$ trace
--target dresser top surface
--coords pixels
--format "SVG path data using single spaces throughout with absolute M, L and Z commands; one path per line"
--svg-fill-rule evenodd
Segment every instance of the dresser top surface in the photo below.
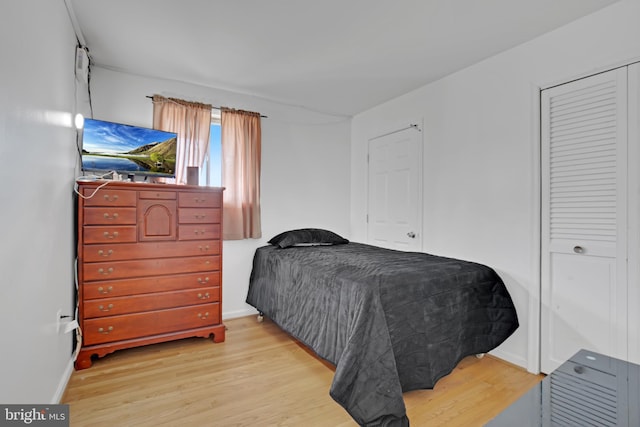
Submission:
M 87 188 L 94 188 L 99 187 L 107 189 L 147 190 L 195 191 L 218 192 L 224 191 L 225 187 L 209 187 L 205 186 L 183 185 L 173 184 L 138 182 L 107 180 L 100 180 L 84 181 L 79 179 L 76 182 L 79 186 Z

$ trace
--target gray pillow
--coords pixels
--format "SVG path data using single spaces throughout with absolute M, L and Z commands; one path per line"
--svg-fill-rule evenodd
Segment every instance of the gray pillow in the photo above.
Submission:
M 328 245 L 344 244 L 349 243 L 349 241 L 335 233 L 324 229 L 308 228 L 303 229 L 291 230 L 279 234 L 268 241 L 271 244 L 280 248 L 285 248 L 295 246 Z

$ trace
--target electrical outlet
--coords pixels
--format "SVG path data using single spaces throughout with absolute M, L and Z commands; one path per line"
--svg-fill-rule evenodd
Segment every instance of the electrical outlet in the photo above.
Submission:
M 62 318 L 62 309 L 58 309 L 56 313 L 56 332 L 59 333 L 60 333 Z

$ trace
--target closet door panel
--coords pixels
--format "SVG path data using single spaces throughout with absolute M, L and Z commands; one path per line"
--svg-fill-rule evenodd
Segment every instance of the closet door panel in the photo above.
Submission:
M 542 292 L 541 363 L 543 372 L 551 372 L 582 348 L 625 359 L 627 355 L 626 259 L 627 101 L 626 69 L 622 68 L 545 90 L 542 94 L 542 242 Z
M 628 66 L 628 91 L 629 95 L 628 104 L 628 114 L 629 118 L 628 131 L 628 194 L 629 198 L 628 233 L 628 246 L 629 250 L 628 257 L 628 281 L 629 285 L 628 294 L 629 337 L 628 342 L 629 361 L 640 365 L 640 63 Z

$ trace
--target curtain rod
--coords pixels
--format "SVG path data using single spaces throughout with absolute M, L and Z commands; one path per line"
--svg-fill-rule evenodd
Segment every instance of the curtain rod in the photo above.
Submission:
M 211 108 L 213 109 L 220 110 L 224 107 L 220 107 L 212 106 Z M 268 116 L 264 115 L 261 114 L 260 117 L 263 118 L 268 118 Z M 146 96 L 146 98 L 153 99 L 153 96 Z

